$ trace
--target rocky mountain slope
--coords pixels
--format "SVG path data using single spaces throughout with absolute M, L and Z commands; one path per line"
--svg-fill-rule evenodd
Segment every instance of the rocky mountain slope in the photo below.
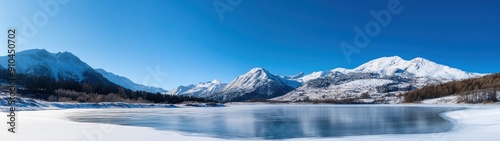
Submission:
M 218 80 L 214 80 L 212 81 L 200 83 L 196 85 L 180 86 L 173 89 L 168 92 L 167 94 L 176 95 L 181 95 L 199 97 L 206 97 L 210 96 L 215 93 L 218 92 L 228 84 L 224 83 L 223 83 Z
M 76 80 L 82 82 L 93 83 L 106 84 L 110 84 L 111 82 L 105 78 L 86 63 L 82 61 L 76 56 L 71 53 L 67 52 L 51 53 L 43 49 L 32 49 L 19 52 L 15 55 L 16 61 L 16 73 L 31 74 L 41 76 L 49 76 L 55 79 L 69 79 Z M 0 56 L 0 64 L 3 68 L 7 68 L 7 62 L 8 56 Z
M 144 86 L 133 82 L 127 78 L 106 71 L 102 69 L 95 69 L 79 59 L 77 56 L 69 52 L 50 53 L 44 49 L 32 49 L 18 52 L 15 57 L 16 61 L 16 72 L 18 73 L 42 76 L 48 76 L 55 79 L 65 79 L 76 80 L 85 83 L 108 84 L 116 84 L 132 90 L 140 90 L 144 91 L 165 93 L 167 91 L 160 88 Z M 7 68 L 7 62 L 8 56 L 0 56 L 0 68 Z
M 282 96 L 274 98 L 271 100 L 282 101 L 303 101 L 344 100 L 349 99 L 369 103 L 398 103 L 402 101 L 403 94 L 402 93 L 429 85 L 464 79 L 474 77 L 482 76 L 483 74 L 465 72 L 458 69 L 438 64 L 422 58 L 417 58 L 410 60 L 405 60 L 397 56 L 391 57 L 384 57 L 373 60 L 359 66 L 353 69 L 337 68 L 332 70 L 323 76 L 315 79 L 310 80 L 298 88 Z
M 247 73 L 238 77 L 231 82 L 227 85 L 220 91 L 209 97 L 221 101 L 243 101 L 255 99 L 266 99 L 275 97 L 280 96 L 287 93 L 300 86 L 302 84 L 296 81 L 285 79 L 279 76 L 272 74 L 266 70 L 261 68 L 254 68 Z

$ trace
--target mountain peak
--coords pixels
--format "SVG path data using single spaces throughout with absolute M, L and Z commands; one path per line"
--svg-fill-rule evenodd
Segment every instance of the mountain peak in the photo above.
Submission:
M 361 65 L 353 70 L 356 70 L 354 71 L 371 72 L 377 72 L 384 71 L 388 69 L 395 68 L 400 68 L 405 66 L 405 64 L 407 61 L 398 56 L 394 56 L 390 57 L 383 57 L 372 60 L 366 63 Z M 386 72 L 381 72 L 384 73 Z
M 36 58 L 43 57 L 47 57 L 51 55 L 51 53 L 44 49 L 27 49 L 29 50 L 25 50 L 23 51 L 17 52 L 17 55 L 22 56 L 26 55 L 27 56 L 31 56 Z
M 55 54 L 56 57 L 61 60 L 66 60 L 76 62 L 82 62 L 77 56 L 69 52 L 65 52 L 67 51 L 63 52 L 59 52 Z
M 211 81 L 211 83 L 218 84 L 223 83 L 217 79 L 215 79 Z
M 381 57 L 383 58 L 391 60 L 404 60 L 399 56 L 390 56 L 386 57 Z
M 268 71 L 262 68 L 254 68 L 250 70 L 249 73 L 255 73 L 262 72 L 266 72 Z
M 50 76 L 56 79 L 62 78 L 67 79 L 72 79 L 80 81 L 87 78 L 84 74 L 85 71 L 86 75 L 90 72 L 94 72 L 93 68 L 72 54 L 68 52 L 58 53 L 51 53 L 44 49 L 30 49 L 21 51 L 16 54 L 19 59 L 17 61 L 18 64 L 16 70 L 21 73 L 32 74 L 43 76 Z M 8 65 L 2 62 L 0 64 L 4 66 Z
M 433 62 L 427 59 L 419 57 L 417 57 L 411 60 L 410 61 L 410 62 L 421 63 L 433 63 Z
M 69 52 L 65 51 L 64 52 L 60 52 L 56 53 L 56 56 L 72 56 L 76 57 L 77 56 Z
M 182 95 L 198 97 L 206 97 L 210 96 L 215 93 L 219 91 L 227 85 L 226 83 L 223 83 L 217 79 L 214 79 L 214 80 L 206 82 L 199 83 L 196 85 L 192 84 L 187 86 L 179 86 L 173 89 L 166 94 L 175 95 Z
M 270 72 L 265 69 L 261 68 L 254 68 L 252 69 L 248 72 L 241 76 L 239 77 L 254 78 L 268 78 L 274 76 L 274 75 L 270 73 Z
M 71 53 L 67 52 L 51 53 L 44 49 L 29 49 L 27 50 L 21 51 L 16 54 L 17 59 L 16 62 L 16 72 L 30 75 L 41 76 L 47 76 L 57 80 L 62 79 L 74 80 L 88 83 L 105 84 L 112 84 L 112 83 L 87 64 Z M 0 61 L 0 65 L 7 66 L 7 61 Z M 0 56 L 0 60 L 6 60 L 9 58 L 6 56 Z
M 392 62 L 407 61 L 402 58 L 398 56 L 389 56 L 387 57 L 382 57 L 375 59 L 369 62 L 381 62 L 379 61 L 388 62 Z
M 428 60 L 426 59 L 421 57 L 417 57 L 413 59 L 411 60 Z
M 30 54 L 37 53 L 50 53 L 45 49 L 29 49 L 19 52 L 20 54 L 21 52 L 24 53 Z
M 223 101 L 243 101 L 253 99 L 265 99 L 278 96 L 285 94 L 289 92 L 300 85 L 300 83 L 295 81 L 285 79 L 279 76 L 272 74 L 266 70 L 262 68 L 252 68 L 249 72 L 238 77 L 225 86 L 222 90 L 215 94 L 211 96 L 212 98 Z
M 334 72 L 346 73 L 350 71 L 349 69 L 343 68 L 337 68 L 333 69 L 329 72 L 333 72 L 336 73 Z
M 391 57 L 384 57 L 378 58 L 361 65 L 353 70 L 345 71 L 348 72 L 356 72 L 373 73 L 377 73 L 385 75 L 392 75 L 396 73 L 406 73 L 413 74 L 418 77 L 430 77 L 444 79 L 448 79 L 452 80 L 468 78 L 473 77 L 478 75 L 473 73 L 468 73 L 455 68 L 453 68 L 436 63 L 421 57 L 417 57 L 409 61 L 405 60 L 398 56 L 393 56 Z

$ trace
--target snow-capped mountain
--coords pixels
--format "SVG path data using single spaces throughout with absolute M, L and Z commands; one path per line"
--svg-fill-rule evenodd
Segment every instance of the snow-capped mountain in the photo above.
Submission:
M 116 84 L 132 90 L 141 90 L 151 92 L 166 92 L 166 90 L 159 88 L 145 86 L 138 84 L 136 84 L 124 77 L 113 74 L 102 69 L 94 69 L 84 62 L 82 61 L 76 56 L 69 52 L 50 53 L 44 49 L 31 49 L 16 53 L 16 72 L 19 73 L 36 75 L 43 76 L 50 76 L 56 79 L 71 79 L 85 82 L 103 84 Z M 6 69 L 8 56 L 0 56 L 0 65 Z
M 216 79 L 212 81 L 200 83 L 196 85 L 180 86 L 173 89 L 166 94 L 177 95 L 181 95 L 199 97 L 208 97 L 217 92 L 218 92 L 228 84 L 224 83 L 223 83 Z
M 43 49 L 31 49 L 16 53 L 16 72 L 19 73 L 30 74 L 42 76 L 50 76 L 56 79 L 71 79 L 86 82 L 96 83 L 111 84 L 111 82 L 109 81 L 87 64 L 71 53 L 67 52 L 51 53 Z M 0 64 L 6 69 L 8 56 L 0 56 Z
M 125 77 L 114 74 L 110 72 L 108 72 L 103 69 L 95 69 L 98 73 L 102 74 L 105 78 L 114 83 L 126 88 L 133 90 L 137 90 L 151 92 L 157 93 L 155 92 L 161 93 L 165 93 L 168 91 L 161 88 L 149 86 L 147 86 L 135 83 L 129 79 Z
M 302 72 L 296 75 L 292 76 L 282 76 L 283 79 L 295 81 L 302 83 L 305 83 L 309 81 L 310 80 L 316 79 L 327 75 L 329 73 L 325 73 L 325 71 L 316 71 L 318 72 L 314 72 L 310 74 L 306 75 Z
M 332 72 L 336 72 L 347 73 L 351 72 L 364 73 L 377 73 L 388 76 L 396 74 L 411 74 L 417 77 L 427 77 L 439 79 L 455 80 L 468 78 L 473 77 L 479 76 L 482 74 L 475 73 L 471 73 L 465 72 L 461 70 L 436 63 L 423 58 L 418 57 L 411 60 L 405 60 L 398 56 L 394 56 L 390 57 L 384 57 L 373 60 L 359 66 L 352 70 L 341 68 L 334 69 Z
M 408 77 L 394 76 L 386 76 L 375 73 L 356 73 L 354 72 L 345 74 L 339 73 L 311 80 L 305 83 L 300 87 L 286 94 L 286 95 L 271 99 L 273 100 L 282 101 L 297 101 L 320 100 L 337 100 L 339 101 L 349 99 L 365 99 L 369 102 L 384 103 L 397 103 L 400 99 L 395 96 L 401 92 L 412 90 L 430 84 L 440 83 L 441 81 L 433 79 L 422 79 L 414 77 L 406 78 Z M 369 97 L 362 97 L 363 92 L 369 95 Z
M 261 68 L 254 68 L 247 73 L 240 76 L 235 79 L 227 85 L 220 91 L 210 97 L 222 101 L 244 101 L 254 99 L 266 99 L 282 95 L 287 93 L 295 88 L 300 86 L 302 84 L 296 81 L 285 79 L 279 76 L 272 74 L 266 70 Z
M 481 76 L 485 74 L 467 72 L 436 63 L 423 58 L 415 58 L 411 60 L 405 60 L 397 56 L 377 58 L 352 69 L 338 68 L 328 71 L 320 71 L 307 74 L 302 73 L 292 76 L 283 76 L 275 75 L 262 68 L 255 68 L 236 78 L 229 85 L 216 80 L 187 86 L 180 86 L 167 93 L 173 95 L 184 95 L 211 98 L 222 101 L 245 101 L 255 99 L 266 99 L 273 98 L 273 100 L 286 101 L 315 100 L 336 100 L 355 99 L 367 102 L 386 103 L 395 103 L 402 99 L 401 93 L 428 85 Z M 136 84 L 124 77 L 116 75 L 101 69 L 94 69 L 74 55 L 68 52 L 51 53 L 41 49 L 32 49 L 16 53 L 16 72 L 20 73 L 53 77 L 57 79 L 72 79 L 84 82 L 107 84 L 116 84 L 134 90 L 141 90 L 153 92 L 166 92 L 162 89 Z M 6 69 L 8 56 L 0 56 L 0 68 Z
M 179 86 L 167 92 L 168 95 L 179 95 L 195 87 L 195 85 L 191 84 L 192 85 L 184 86 Z
M 284 101 L 319 100 L 340 100 L 353 99 L 364 100 L 364 102 L 387 103 L 396 103 L 400 101 L 402 97 L 401 93 L 432 84 L 437 84 L 446 82 L 474 77 L 482 76 L 484 74 L 465 72 L 461 70 L 438 64 L 422 58 L 416 58 L 408 61 L 396 56 L 391 57 L 384 57 L 373 60 L 359 66 L 353 69 L 338 68 L 334 69 L 327 73 L 322 72 L 320 76 L 306 82 L 300 87 L 282 96 L 273 99 L 273 100 Z

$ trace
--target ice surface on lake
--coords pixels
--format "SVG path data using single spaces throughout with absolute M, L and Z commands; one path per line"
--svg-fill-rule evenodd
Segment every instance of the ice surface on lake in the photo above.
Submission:
M 112 109 L 89 112 L 76 112 L 68 116 L 72 120 L 82 122 L 107 123 L 113 124 L 146 127 L 150 127 L 160 130 L 179 132 L 186 135 L 194 135 L 228 139 L 277 139 L 339 137 L 348 136 L 394 134 L 406 134 L 435 133 L 448 131 L 453 128 L 453 124 L 439 115 L 441 113 L 452 110 L 461 109 L 456 107 L 421 107 L 399 106 L 375 106 L 351 105 L 347 106 L 323 105 L 254 105 L 250 106 L 236 106 L 216 108 L 180 108 L 158 109 Z

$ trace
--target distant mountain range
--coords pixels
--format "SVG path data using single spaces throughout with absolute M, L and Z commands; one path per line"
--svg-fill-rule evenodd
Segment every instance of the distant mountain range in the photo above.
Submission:
M 102 69 L 99 68 L 94 70 L 101 74 L 107 79 L 112 82 L 119 85 L 132 90 L 136 90 L 159 93 L 165 93 L 168 91 L 161 88 L 149 86 L 147 86 L 135 83 L 129 79 L 125 77 L 113 74 L 113 73 L 105 71 L 106 70 Z
M 469 78 L 478 76 L 483 74 L 465 72 L 458 69 L 438 64 L 423 58 L 418 57 L 408 61 L 403 59 L 398 56 L 391 57 L 384 57 L 373 60 L 361 65 L 357 68 L 350 70 L 351 69 L 338 68 L 331 71 L 333 72 L 348 73 L 352 72 L 357 73 L 375 73 L 387 76 L 390 76 L 398 74 L 407 75 L 411 75 L 417 77 L 426 77 L 438 79 L 453 80 Z
M 106 84 L 113 83 L 132 90 L 139 90 L 151 92 L 160 92 L 164 93 L 168 91 L 159 88 L 146 86 L 134 83 L 127 78 L 113 74 L 102 69 L 94 69 L 71 53 L 67 52 L 51 53 L 43 49 L 31 49 L 16 53 L 16 72 L 19 73 L 30 74 L 42 76 L 49 76 L 58 79 L 71 79 L 91 83 Z M 3 68 L 7 68 L 7 56 L 0 56 L 0 64 Z
M 330 71 L 321 73 L 325 76 L 307 81 L 300 87 L 280 97 L 273 98 L 273 100 L 282 101 L 333 100 L 339 100 L 354 99 L 362 102 L 371 103 L 398 103 L 402 101 L 402 93 L 429 85 L 464 79 L 474 77 L 482 76 L 483 74 L 465 72 L 461 70 L 438 64 L 422 58 L 417 58 L 410 60 L 405 60 L 397 56 L 391 57 L 384 57 L 373 60 L 359 66 L 353 69 L 337 68 Z
M 429 85 L 486 75 L 467 72 L 436 63 L 423 58 L 415 58 L 411 60 L 405 60 L 397 56 L 377 58 L 353 69 L 338 68 L 327 71 L 319 71 L 308 74 L 300 73 L 293 76 L 282 76 L 274 74 L 263 68 L 255 68 L 244 74 L 239 76 L 229 83 L 224 83 L 216 80 L 184 86 L 180 86 L 168 91 L 159 88 L 137 84 L 125 77 L 108 72 L 103 69 L 94 69 L 69 52 L 51 53 L 40 48 L 18 52 L 16 56 L 17 64 L 16 68 L 18 73 L 22 73 L 49 76 L 59 79 L 72 79 L 84 82 L 103 83 L 113 83 L 132 90 L 166 93 L 172 95 L 180 95 L 215 99 L 221 101 L 243 101 L 259 99 L 269 99 L 277 101 L 345 100 L 352 99 L 370 103 L 399 103 L 402 99 L 402 93 Z M 4 69 L 7 65 L 7 56 L 0 56 L 0 64 Z
M 319 71 L 308 74 L 300 73 L 293 76 L 281 76 L 273 74 L 262 68 L 255 68 L 244 74 L 236 78 L 219 91 L 207 93 L 203 93 L 203 97 L 207 97 L 222 101 L 243 101 L 255 99 L 269 99 L 279 101 L 308 101 L 337 100 L 354 99 L 362 102 L 371 103 L 398 103 L 402 101 L 402 93 L 429 85 L 481 76 L 485 74 L 464 72 L 458 69 L 435 63 L 423 58 L 415 58 L 411 60 L 405 60 L 397 56 L 390 57 L 382 57 L 368 62 L 353 69 L 338 68 L 327 71 Z M 174 92 L 179 92 L 185 95 L 191 95 L 183 92 L 195 88 L 193 84 L 188 86 L 181 86 L 171 90 L 171 94 L 179 94 Z
M 83 82 L 92 83 L 107 84 L 112 83 L 97 72 L 91 67 L 87 64 L 71 53 L 67 52 L 51 53 L 43 49 L 32 49 L 24 51 L 17 52 L 15 57 L 16 61 L 16 73 L 32 74 L 40 76 L 48 76 L 52 77 L 56 79 L 70 79 L 77 80 Z M 7 68 L 7 56 L 0 56 L 0 64 L 3 68 Z
M 227 85 L 226 83 L 223 83 L 218 80 L 214 80 L 212 81 L 200 83 L 196 85 L 180 86 L 173 89 L 168 92 L 167 94 L 176 95 L 182 95 L 200 97 L 207 97 L 219 91 Z

